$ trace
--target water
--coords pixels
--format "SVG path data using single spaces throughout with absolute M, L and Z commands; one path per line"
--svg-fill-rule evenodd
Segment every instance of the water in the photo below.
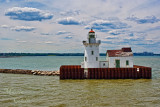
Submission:
M 141 106 L 158 107 L 160 104 L 160 57 L 134 57 L 134 61 L 136 65 L 152 66 L 152 79 L 149 80 L 145 79 L 140 79 L 134 80 L 130 79 L 122 80 L 59 80 L 59 76 L 40 76 L 17 74 L 6 74 L 0 73 L 0 106 L 4 107 L 9 106 L 21 107 L 22 106 L 35 106 L 66 107 L 89 107 L 94 106 L 92 107 L 118 106 Z M 27 57 L 5 58 L 0 58 L 0 68 L 27 69 L 51 70 L 57 70 L 61 65 L 70 64 L 80 64 L 84 57 L 78 57 L 68 56 L 70 57 L 62 56 L 46 56 L 44 57 Z M 102 59 L 106 59 L 103 56 Z
M 74 56 L 35 56 L 31 57 L 25 56 L 27 57 L 21 57 L 5 58 L 0 58 L 0 68 L 3 69 L 1 68 L 8 69 L 6 68 L 11 69 L 23 69 L 40 70 L 58 70 L 61 65 L 67 65 L 65 64 L 70 65 L 70 64 L 74 65 L 72 64 L 76 65 L 74 64 L 80 65 L 80 61 L 81 62 L 83 61 L 83 57 L 82 56 L 78 57 Z

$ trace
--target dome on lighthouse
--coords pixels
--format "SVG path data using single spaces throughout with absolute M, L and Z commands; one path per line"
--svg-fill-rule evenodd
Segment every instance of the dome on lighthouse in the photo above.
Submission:
M 92 28 L 89 32 L 90 33 L 95 33 Z

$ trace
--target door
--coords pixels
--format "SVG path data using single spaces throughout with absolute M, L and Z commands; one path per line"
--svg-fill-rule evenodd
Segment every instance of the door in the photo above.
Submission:
M 115 60 L 116 66 L 116 68 L 120 68 L 120 60 Z

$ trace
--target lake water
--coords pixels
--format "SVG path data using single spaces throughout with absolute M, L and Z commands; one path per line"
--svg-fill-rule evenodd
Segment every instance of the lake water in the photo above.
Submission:
M 59 80 L 59 76 L 40 76 L 17 74 L 6 74 L 0 73 L 0 106 L 3 107 L 9 106 L 18 107 L 25 106 L 62 107 L 89 107 L 93 106 L 94 107 L 119 106 L 126 107 L 130 106 L 151 107 L 158 107 L 160 104 L 160 57 L 156 56 L 148 57 L 140 57 L 136 56 L 138 57 L 134 57 L 134 64 L 152 67 L 152 79 L 146 80 L 148 79 L 139 79 L 135 80 L 131 79 L 127 79 L 123 80 L 119 79 L 115 80 Z M 36 57 L 24 57 L 4 58 L 0 58 L 0 68 L 9 69 L 18 69 L 51 70 L 58 70 L 61 65 L 75 65 L 75 64 L 79 65 L 83 60 L 83 56 L 38 56 Z M 105 57 L 101 57 L 102 60 L 105 60 Z

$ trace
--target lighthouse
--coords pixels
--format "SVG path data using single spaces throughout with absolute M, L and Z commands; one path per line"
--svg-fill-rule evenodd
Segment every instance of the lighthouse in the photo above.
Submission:
M 83 41 L 84 49 L 84 62 L 81 63 L 81 67 L 84 68 L 99 68 L 99 46 L 101 42 L 99 39 L 97 42 L 95 32 L 91 29 L 88 34 L 87 41 Z
M 84 61 L 80 63 L 82 64 L 80 65 L 62 65 L 60 68 L 60 79 L 141 79 L 139 78 L 151 79 L 152 76 L 151 69 L 150 67 L 139 66 L 137 65 L 133 65 L 133 53 L 131 47 L 124 47 L 120 49 L 116 50 L 107 50 L 106 55 L 106 59 L 102 61 L 99 61 L 99 46 L 101 43 L 101 41 L 100 40 L 96 40 L 96 36 L 94 31 L 91 29 L 88 34 L 87 39 L 87 41 L 83 41 L 84 51 Z

